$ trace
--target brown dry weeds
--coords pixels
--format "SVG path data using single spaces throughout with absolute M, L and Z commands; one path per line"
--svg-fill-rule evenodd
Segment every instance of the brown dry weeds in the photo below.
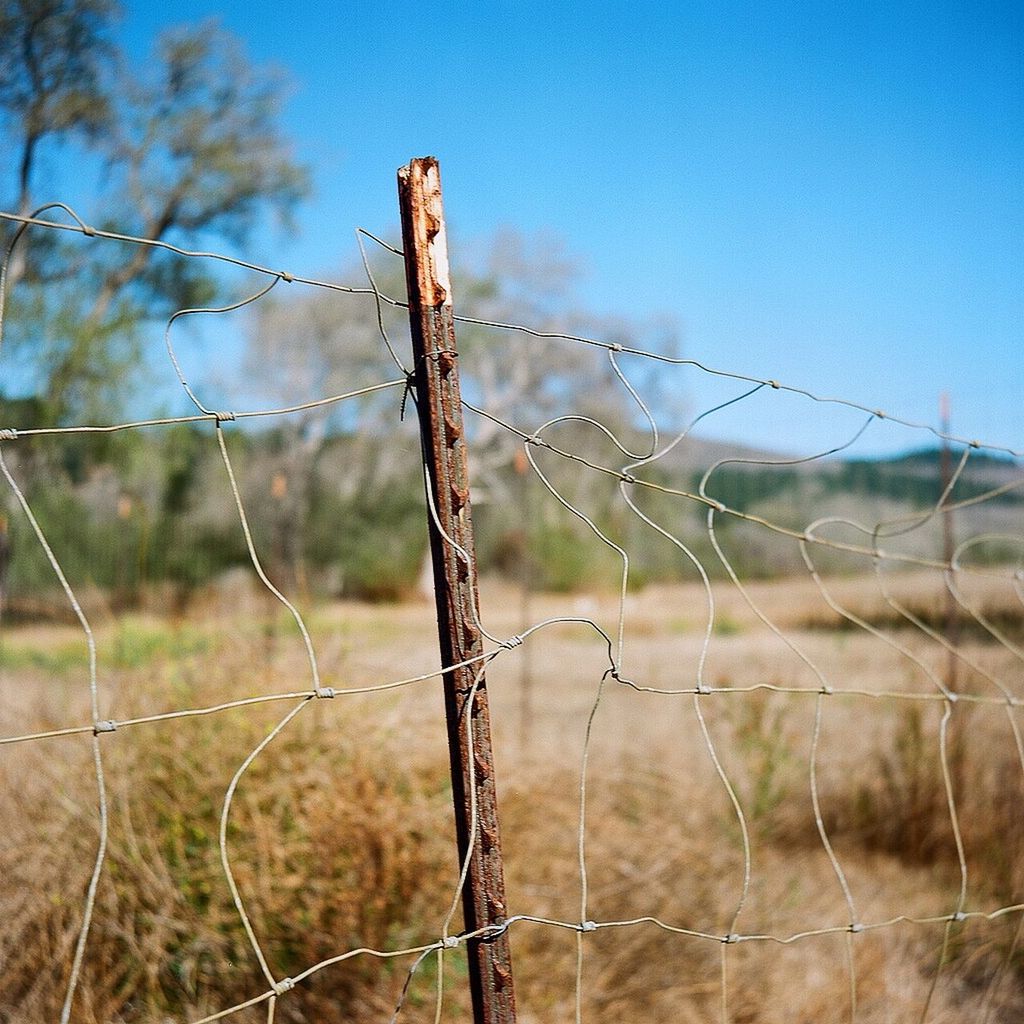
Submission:
M 594 723 L 588 782 L 586 842 L 590 919 L 604 923 L 649 916 L 702 933 L 787 936 L 850 923 L 845 897 L 819 838 L 810 795 L 809 763 L 817 696 L 760 691 L 700 697 L 710 735 L 745 812 L 752 847 L 750 892 L 734 924 L 743 881 L 743 849 L 736 817 L 702 739 L 692 694 L 651 695 L 607 679 Z M 432 680 L 398 690 L 312 703 L 243 776 L 230 817 L 229 848 L 239 886 L 275 976 L 284 977 L 359 945 L 391 950 L 436 940 L 456 879 L 439 685 Z M 109 853 L 72 1020 L 86 1023 L 187 1021 L 252 996 L 266 988 L 223 879 L 216 835 L 225 789 L 241 761 L 291 705 L 278 704 L 131 728 L 103 737 L 111 811 Z M 863 632 L 824 629 L 829 611 L 812 588 L 788 583 L 753 587 L 752 595 L 824 671 L 837 693 L 824 699 L 816 768 L 822 815 L 862 923 L 949 914 L 956 906 L 961 876 L 938 755 L 942 704 L 843 695 L 842 690 L 925 692 L 933 683 L 910 659 Z M 584 937 L 583 1008 L 586 1022 L 722 1020 L 723 950 L 728 1020 L 738 1023 L 849 1021 L 848 955 L 855 961 L 858 1022 L 918 1021 L 935 977 L 946 926 L 904 923 L 864 931 L 732 944 L 670 933 L 648 923 L 594 931 Z M 510 911 L 577 922 L 581 911 L 577 841 L 580 763 L 586 721 L 608 663 L 604 645 L 585 626 L 558 624 L 493 662 L 490 673 Z M 44 1021 L 58 1018 L 97 840 L 96 794 L 87 736 L 0 747 L 4 833 L 0 837 L 0 1022 Z M 308 686 L 301 647 L 289 623 L 251 602 L 210 605 L 188 622 L 147 619 L 99 623 L 102 713 L 115 719 Z M 1024 895 L 1022 773 L 1006 707 L 958 703 L 948 724 L 948 756 L 968 865 L 967 909 L 989 911 L 1018 903 Z M 430 607 L 348 605 L 313 610 L 311 618 L 326 686 L 367 686 L 428 670 L 436 663 Z M 954 928 L 928 1013 L 931 1022 L 1019 1020 L 1024 1012 L 1024 964 L 1015 940 L 1019 913 L 989 921 L 972 919 Z M 28 626 L 4 631 L 3 734 L 87 722 L 84 663 L 73 631 Z M 629 595 L 623 672 L 641 686 L 694 687 L 705 601 L 699 588 L 674 587 Z M 412 959 L 382 962 L 363 955 L 320 972 L 278 1001 L 277 1020 L 291 1023 L 389 1020 Z M 714 687 L 817 686 L 815 674 L 762 624 L 735 592 L 722 590 L 704 679 Z M 577 934 L 524 921 L 511 933 L 522 1022 L 573 1020 Z M 532 597 L 530 619 L 565 613 L 591 616 L 615 633 L 615 597 Z M 963 641 L 978 664 L 1020 690 L 1020 666 L 1011 653 L 972 634 Z M 502 636 L 522 628 L 517 593 L 491 586 L 482 596 L 488 624 Z M 400 1020 L 433 1021 L 435 972 L 432 960 L 416 973 Z M 446 956 L 444 1020 L 467 1020 L 464 961 Z M 862 615 L 883 622 L 885 607 L 871 581 L 843 582 L 836 592 Z M 899 638 L 937 674 L 946 666 L 932 645 L 901 631 Z M 924 579 L 898 581 L 921 607 L 942 599 Z M 956 685 L 965 691 L 992 693 L 984 677 L 963 669 Z M 233 1018 L 264 1021 L 264 1007 Z

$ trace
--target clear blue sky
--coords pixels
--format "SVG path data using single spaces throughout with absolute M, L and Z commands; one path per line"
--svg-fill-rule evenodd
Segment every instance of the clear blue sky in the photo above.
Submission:
M 260 0 L 179 0 L 171 5 L 128 1 L 122 37 L 140 59 L 153 35 L 166 24 L 215 17 L 244 40 L 253 60 L 278 63 L 294 82 L 285 125 L 314 174 L 315 194 L 299 213 L 300 237 L 291 242 L 269 233 L 250 247 L 253 256 L 298 272 L 331 271 L 352 259 L 354 225 L 385 232 L 396 225 L 394 170 L 412 156 L 432 154 L 441 159 L 448 216 L 458 238 L 481 237 L 502 226 L 555 233 L 585 267 L 580 300 L 600 312 L 673 315 L 680 325 L 684 354 L 722 368 L 764 376 L 936 424 L 939 391 L 951 392 L 954 431 L 1018 449 L 1024 444 L 1024 7 L 1014 3 L 550 3 L 473 1 L 460 4 L 387 2 L 271 3 Z M 840 435 L 804 405 L 790 403 L 773 414 L 771 405 L 706 431 L 786 450 L 807 451 Z M 926 439 L 882 430 L 866 447 L 897 449 Z M 685 381 L 690 406 L 698 411 L 712 396 L 692 374 Z

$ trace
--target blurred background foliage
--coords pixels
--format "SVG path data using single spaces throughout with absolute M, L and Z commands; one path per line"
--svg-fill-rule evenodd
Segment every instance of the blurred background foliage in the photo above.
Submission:
M 238 40 L 212 23 L 176 28 L 155 40 L 151 62 L 133 69 L 113 39 L 119 8 L 109 0 L 0 0 L 0 136 L 11 159 L 0 179 L 3 206 L 27 216 L 43 191 L 79 169 L 96 177 L 91 223 L 154 242 L 184 246 L 245 245 L 255 224 L 273 216 L 284 222 L 307 191 L 308 179 L 279 123 L 288 83 L 275 70 L 250 64 Z M 158 247 L 106 241 L 3 222 L 3 244 L 9 247 L 0 351 L 0 426 L 22 430 L 153 417 L 161 327 L 177 309 L 235 303 L 266 283 L 266 278 L 226 274 L 216 262 L 183 258 Z M 399 386 L 357 399 L 228 427 L 228 440 L 259 555 L 278 584 L 308 595 L 392 600 L 413 594 L 425 567 L 426 531 L 418 441 Z M 152 603 L 181 609 L 194 591 L 249 559 L 210 423 L 111 433 L 21 437 L 3 452 L 72 583 L 118 605 Z M 622 568 L 613 549 L 591 542 L 590 527 L 552 498 L 527 462 L 520 438 L 495 419 L 532 433 L 546 422 L 545 439 L 616 470 L 629 460 L 587 418 L 597 419 L 641 454 L 650 444 L 644 417 L 604 350 L 466 323 L 458 332 L 464 398 L 489 416 L 466 412 L 481 570 L 505 575 L 539 591 L 615 586 Z M 228 376 L 227 408 L 282 408 L 396 379 L 411 365 L 403 310 L 384 303 L 380 324 L 373 296 L 296 289 L 276 289 L 242 314 L 231 353 L 206 351 L 185 368 L 192 389 L 213 409 Z M 689 438 L 641 474 L 665 486 L 695 493 L 708 466 L 725 459 L 708 480 L 708 493 L 730 507 L 799 528 L 810 502 L 867 520 L 903 515 L 932 506 L 941 491 L 938 451 L 926 450 L 899 459 L 835 461 L 804 466 L 745 466 L 766 454 Z M 591 336 L 672 356 L 680 352 L 676 325 L 662 320 L 627 322 L 579 308 L 574 289 L 582 268 L 556 239 L 508 232 L 455 247 L 456 307 L 466 317 Z M 691 560 L 628 511 L 614 479 L 533 448 L 538 470 L 612 540 L 630 549 L 633 585 L 691 576 Z M 10 554 L 5 588 L 9 610 L 40 611 L 57 582 L 12 493 L 2 498 Z M 715 534 L 741 574 L 768 576 L 802 568 L 794 542 L 718 515 Z M 720 564 L 708 535 L 706 506 L 689 498 L 635 489 L 638 507 L 680 538 L 713 573 Z M 662 424 L 685 424 L 688 411 L 663 364 L 622 354 L 620 367 Z M 1015 464 L 978 454 L 954 497 L 969 497 L 1006 481 Z M 378 249 L 368 258 L 377 288 L 400 301 L 405 292 L 401 260 Z M 1020 499 L 1012 492 L 984 505 L 985 529 L 1011 521 Z M 937 525 L 914 533 L 916 553 L 935 554 L 941 541 Z M 340 280 L 363 282 L 364 267 L 340 267 Z M 823 567 L 864 569 L 832 554 Z M 179 320 L 172 337 L 190 337 Z

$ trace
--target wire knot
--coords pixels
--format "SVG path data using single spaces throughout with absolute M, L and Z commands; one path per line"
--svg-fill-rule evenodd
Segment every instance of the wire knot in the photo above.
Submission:
M 95 228 L 91 226 L 84 223 L 80 222 L 81 230 L 83 234 L 89 237 L 95 237 L 97 232 Z
M 542 440 L 539 436 L 535 434 L 531 434 L 524 438 L 524 443 L 531 445 L 538 445 L 542 444 Z
M 637 481 L 635 477 L 631 474 L 627 473 L 623 473 L 619 476 L 622 482 L 628 484 L 635 484 Z
M 332 687 L 319 687 L 314 691 L 317 698 L 326 699 L 333 699 L 336 695 L 336 690 Z
M 488 941 L 493 941 L 507 933 L 511 925 L 511 920 L 498 920 L 495 924 L 489 927 L 484 938 Z
M 581 922 L 579 931 L 584 932 L 592 932 L 597 930 L 597 925 L 595 921 L 591 920 Z
M 237 415 L 232 411 L 219 411 L 214 413 L 215 420 L 218 425 L 223 422 L 228 422 L 235 421 Z
M 502 648 L 507 649 L 513 649 L 520 646 L 524 643 L 524 639 L 522 635 L 517 634 L 508 638 L 501 643 Z
M 291 283 L 294 281 L 294 277 L 291 273 L 284 271 L 279 271 L 277 275 L 279 279 L 287 283 Z
M 93 732 L 95 736 L 101 733 L 112 733 L 116 731 L 117 727 L 117 723 L 113 720 L 103 720 L 94 723 Z
M 453 949 L 458 947 L 460 943 L 460 936 L 448 936 L 442 939 L 442 947 L 445 949 Z
M 860 933 L 864 931 L 864 925 L 860 923 L 851 923 L 848 930 L 852 933 Z
M 12 441 L 17 439 L 18 435 L 18 431 L 13 428 L 4 428 L 0 430 L 0 441 Z
M 697 685 L 696 692 L 699 695 L 710 695 L 712 691 L 710 686 L 703 682 L 702 682 Z
M 275 994 L 279 996 L 292 990 L 295 986 L 295 981 L 291 977 L 287 977 L 275 983 L 273 987 Z
M 780 389 L 781 385 L 777 380 L 771 379 L 766 382 L 769 386 L 776 390 Z
M 723 937 L 722 941 L 726 944 L 736 944 L 739 940 L 739 936 L 735 933 L 729 933 Z
M 880 409 L 876 409 L 873 413 L 874 416 L 880 419 L 886 419 L 887 415 L 884 411 Z
M 623 350 L 623 344 L 615 342 L 617 343 L 612 343 L 609 347 L 612 352 L 621 353 Z
M 818 692 L 823 695 L 833 695 L 834 691 L 832 686 L 828 684 L 823 684 Z

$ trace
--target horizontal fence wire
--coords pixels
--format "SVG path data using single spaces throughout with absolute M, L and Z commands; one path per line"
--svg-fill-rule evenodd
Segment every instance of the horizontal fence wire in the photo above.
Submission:
M 599 616 L 578 599 L 567 599 L 557 613 L 525 621 L 511 634 L 492 627 L 485 594 L 477 624 L 490 646 L 472 665 L 514 662 L 553 636 L 582 634 L 600 664 L 579 722 L 573 837 L 578 919 L 515 907 L 498 930 L 510 932 L 517 971 L 525 968 L 515 942 L 529 949 L 537 930 L 574 936 L 573 990 L 567 1004 L 578 1022 L 590 1015 L 591 951 L 598 936 L 655 931 L 716 948 L 716 972 L 701 996 L 722 1021 L 776 1019 L 736 1005 L 745 967 L 739 948 L 795 946 L 836 935 L 842 940 L 843 1006 L 830 1008 L 830 1019 L 871 1020 L 864 944 L 869 936 L 938 929 L 930 969 L 911 1019 L 928 1020 L 972 924 L 1018 923 L 1018 933 L 985 979 L 971 1019 L 990 1019 L 1005 988 L 1020 991 L 1019 927 L 1024 901 L 1008 892 L 996 903 L 985 878 L 973 876 L 962 820 L 972 794 L 958 780 L 965 734 L 978 727 L 967 712 L 1003 709 L 1018 786 L 1024 775 L 1024 745 L 1019 724 L 1021 647 L 1004 619 L 996 620 L 970 588 L 976 583 L 1005 587 L 1018 623 L 1024 603 L 1021 556 L 988 563 L 974 557 L 988 543 L 1024 552 L 1024 533 L 981 529 L 961 540 L 948 557 L 900 547 L 900 541 L 954 514 L 963 517 L 1020 491 L 1024 473 L 958 497 L 976 453 L 1021 458 L 1024 449 L 966 438 L 868 406 L 621 343 L 470 316 L 456 321 L 530 350 L 530 358 L 543 362 L 547 345 L 571 345 L 597 353 L 638 429 L 572 410 L 538 422 L 519 422 L 475 399 L 463 402 L 468 422 L 500 432 L 514 447 L 548 514 L 564 515 L 612 565 L 612 613 Z M 445 956 L 496 929 L 459 933 L 454 923 L 470 852 L 428 941 L 383 948 L 348 947 L 283 977 L 279 972 L 250 865 L 241 865 L 237 801 L 246 777 L 275 740 L 330 703 L 423 690 L 450 665 L 326 686 L 319 670 L 324 635 L 264 567 L 226 436 L 235 422 L 345 406 L 367 396 L 394 392 L 396 417 L 413 387 L 412 368 L 385 326 L 384 310 L 406 304 L 380 289 L 365 242 L 377 245 L 385 260 L 402 253 L 368 232 L 357 232 L 367 284 L 349 286 L 91 227 L 65 204 L 50 204 L 28 217 L 0 213 L 12 229 L 0 276 L 0 362 L 11 255 L 29 232 L 77 232 L 96 246 L 155 246 L 181 259 L 229 265 L 264 279 L 241 300 L 216 308 L 180 309 L 167 320 L 164 337 L 168 363 L 195 413 L 106 424 L 50 425 L 0 424 L 0 473 L 56 579 L 86 644 L 88 711 L 68 707 L 65 724 L 46 728 L 7 722 L 0 746 L 56 750 L 76 736 L 90 738 L 97 841 L 62 984 L 61 1024 L 88 1012 L 81 988 L 108 874 L 111 785 L 110 746 L 129 729 L 167 729 L 189 720 L 268 708 L 276 715 L 241 757 L 220 801 L 216 847 L 232 906 L 252 959 L 251 997 L 192 1019 L 194 1024 L 231 1018 L 257 1007 L 269 1022 L 313 976 L 357 958 L 399 962 L 403 982 L 391 1020 L 412 1012 L 409 994 L 423 965 L 435 961 L 430 1014 L 440 1021 L 447 1003 Z M 291 624 L 305 657 L 302 679 L 230 700 L 181 702 L 154 713 L 118 715 L 86 606 L 29 498 L 28 464 L 9 457 L 25 439 L 107 434 L 208 423 L 251 570 Z M 619 919 L 601 916 L 592 891 L 592 847 L 601 837 L 606 812 L 594 810 L 595 766 L 613 694 L 661 703 L 642 705 L 651 721 L 686 702 L 693 716 L 684 727 L 714 781 L 714 802 L 725 801 L 731 875 L 718 879 L 716 931 L 652 905 L 644 913 Z M 175 348 L 175 324 L 195 314 L 221 315 L 261 304 L 279 284 L 344 293 L 374 304 L 382 349 L 398 375 L 369 385 L 276 408 L 224 411 L 208 407 L 187 379 Z M 937 913 L 897 907 L 884 914 L 851 878 L 851 853 L 820 777 L 845 743 L 836 730 L 857 728 L 855 715 L 871 708 L 936 708 L 937 758 L 920 773 L 942 804 L 956 878 Z M 805 701 L 807 729 L 802 802 L 843 912 L 794 929 L 765 928 L 763 909 L 753 908 L 764 797 L 747 784 L 722 723 L 765 713 L 763 701 L 777 698 Z M 727 469 L 794 469 L 850 452 L 871 423 L 891 422 L 961 450 L 938 499 L 926 508 L 869 522 L 830 511 L 809 512 L 803 525 L 721 500 L 716 485 Z M 729 456 L 705 466 L 696 485 L 676 486 L 665 467 L 696 426 L 758 395 L 784 394 L 861 414 L 862 422 L 845 441 L 800 459 Z M 901 685 L 851 683 L 828 650 L 795 625 L 737 561 L 736 525 L 768 532 L 798 547 L 804 577 L 847 644 L 868 643 L 900 664 Z M 655 683 L 641 632 L 633 629 L 633 569 L 638 544 L 665 544 L 697 583 L 699 599 L 692 666 L 676 659 L 674 686 Z M 638 365 L 689 368 L 708 378 L 736 382 L 739 394 L 703 410 L 665 437 L 659 429 L 660 409 L 644 395 Z M 729 631 L 720 607 L 722 580 L 770 648 L 788 659 L 786 674 L 740 682 L 717 676 L 709 667 Z M 938 573 L 959 622 L 985 638 L 985 653 L 928 619 L 905 593 L 899 570 Z M 577 473 L 615 487 L 617 507 L 648 533 L 627 542 L 615 534 L 568 482 Z M 849 601 L 825 556 L 863 559 L 886 611 L 883 619 Z M 702 515 L 705 547 L 699 551 L 652 497 Z M 750 725 L 747 752 L 758 757 L 784 756 L 758 747 L 786 726 L 785 714 L 768 727 Z M 913 739 L 912 730 L 882 739 L 890 764 Z M 643 1019 L 621 1004 L 611 1004 L 618 1018 Z M 667 824 L 644 817 L 642 836 Z M 615 947 L 602 948 L 600 964 L 615 960 Z M 1 1011 L 16 1020 L 17 1006 Z

